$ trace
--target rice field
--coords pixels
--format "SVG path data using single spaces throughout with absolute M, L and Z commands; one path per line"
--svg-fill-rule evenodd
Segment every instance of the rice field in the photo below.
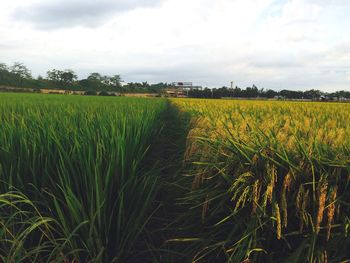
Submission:
M 193 119 L 192 129 L 189 133 L 185 159 L 188 163 L 189 169 L 188 173 L 192 176 L 192 185 L 183 201 L 191 208 L 185 217 L 185 224 L 193 225 L 194 251 L 193 261 L 204 262 L 224 261 L 231 262 L 346 262 L 350 259 L 348 231 L 350 224 L 350 190 L 349 186 L 350 174 L 350 104 L 281 102 L 275 101 L 231 101 L 209 100 L 175 100 L 172 102 L 184 111 L 191 112 Z M 201 222 L 200 227 L 192 222 Z
M 105 262 L 122 261 L 130 257 L 144 237 L 144 227 L 150 215 L 149 210 L 157 192 L 158 182 L 157 173 L 150 168 L 145 171 L 143 163 L 152 140 L 162 129 L 161 116 L 166 107 L 165 100 L 152 100 L 133 98 L 111 98 L 46 95 L 28 95 L 0 94 L 0 176 L 1 180 L 0 211 L 1 224 L 0 239 L 0 262 Z
M 348 230 L 350 225 L 350 104 L 265 101 L 252 101 L 140 98 L 67 96 L 57 95 L 0 94 L 0 262 L 349 262 L 350 258 Z M 181 158 L 167 161 L 168 156 L 179 154 Z M 185 138 L 183 146 L 177 138 Z

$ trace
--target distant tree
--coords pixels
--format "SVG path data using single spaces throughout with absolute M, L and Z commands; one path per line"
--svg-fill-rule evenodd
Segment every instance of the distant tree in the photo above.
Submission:
M 48 71 L 47 72 L 47 79 L 54 82 L 59 83 L 61 80 L 61 76 L 63 72 L 59 70 L 53 69 Z
M 89 75 L 84 84 L 84 87 L 89 89 L 98 90 L 103 90 L 108 89 L 108 86 L 110 82 L 110 77 L 108 76 L 103 76 L 99 73 L 98 72 L 94 72 Z
M 254 84 L 252 87 L 248 87 L 244 90 L 246 91 L 242 91 L 243 95 L 243 97 L 248 98 L 255 98 L 259 96 L 259 92 L 257 87 Z
M 308 99 L 316 99 L 320 97 L 320 96 L 324 94 L 321 91 L 312 89 L 313 90 L 308 90 L 303 93 L 303 96 Z
M 128 83 L 122 88 L 127 89 L 131 91 L 137 87 L 138 86 L 137 83 L 131 82 Z
M 95 73 L 91 73 L 88 77 L 87 79 L 91 81 L 102 81 L 102 77 L 100 73 L 94 72 Z
M 67 69 L 62 72 L 60 77 L 61 81 L 64 85 L 71 85 L 77 80 L 77 76 L 74 71 L 70 69 Z
M 146 82 L 142 82 L 141 86 L 144 88 L 146 88 L 150 87 L 150 86 L 147 81 Z
M 278 94 L 278 95 L 288 99 L 303 99 L 304 97 L 304 95 L 302 91 L 285 90 L 281 90 Z
M 236 86 L 233 91 L 233 96 L 236 97 L 242 97 L 242 92 L 241 88 L 240 88 Z
M 139 83 L 137 82 L 130 82 L 126 84 L 128 85 L 123 86 L 122 90 L 125 92 L 151 92 L 152 90 L 152 86 L 146 82 Z
M 104 76 L 102 76 L 100 80 L 101 83 L 108 86 L 109 85 L 111 85 L 111 79 L 110 81 L 111 77 L 106 75 Z
M 0 63 L 0 71 L 9 71 L 9 70 L 8 66 L 4 63 Z
M 77 79 L 77 76 L 73 70 L 69 69 L 63 70 L 64 71 L 60 70 L 53 69 L 47 72 L 47 79 L 57 84 L 62 88 L 67 88 L 67 87 L 72 85 Z
M 20 78 L 27 79 L 31 79 L 32 77 L 31 72 L 24 64 L 19 62 L 15 62 L 12 67 L 11 66 L 10 72 L 16 75 Z
M 273 90 L 270 89 L 265 91 L 263 96 L 267 97 L 268 98 L 273 98 L 278 95 L 278 92 L 277 92 Z
M 150 85 L 152 86 L 150 87 L 154 90 L 158 90 L 166 88 L 169 86 L 168 83 L 165 83 L 161 82 L 159 83 Z
M 350 91 L 346 91 L 342 90 L 343 91 L 338 91 L 330 94 L 330 96 L 340 98 L 350 98 Z
M 111 86 L 116 89 L 121 87 L 121 84 L 122 80 L 120 75 L 113 75 L 113 76 L 109 78 L 110 86 Z

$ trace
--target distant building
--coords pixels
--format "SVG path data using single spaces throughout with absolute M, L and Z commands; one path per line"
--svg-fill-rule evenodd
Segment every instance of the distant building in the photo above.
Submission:
M 168 97 L 188 97 L 188 92 L 192 90 L 202 90 L 202 86 L 193 86 L 193 83 L 191 82 L 172 82 L 169 88 L 166 88 L 164 91 L 164 95 Z
M 192 82 L 172 82 L 171 85 L 172 87 L 180 89 L 184 89 L 184 90 L 188 89 L 192 89 L 193 85 Z
M 177 88 L 173 87 L 169 87 L 169 88 L 164 89 L 164 91 L 163 95 L 166 97 L 187 97 L 187 91 Z
M 197 89 L 202 90 L 202 86 L 194 86 L 192 82 L 172 82 L 171 85 L 171 87 L 184 90 L 193 90 Z
M 319 99 L 321 101 L 328 101 L 328 98 L 326 96 L 322 95 L 321 95 Z

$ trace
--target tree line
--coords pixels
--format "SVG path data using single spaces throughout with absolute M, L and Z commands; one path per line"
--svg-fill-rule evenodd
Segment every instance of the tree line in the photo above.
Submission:
M 287 90 L 275 91 L 271 89 L 260 89 L 256 86 L 252 84 L 252 87 L 247 87 L 244 89 L 238 87 L 232 88 L 225 87 L 212 89 L 206 88 L 202 90 L 192 90 L 188 91 L 188 97 L 195 98 L 233 98 L 269 98 L 292 99 L 316 99 L 323 98 L 327 99 L 336 98 L 343 98 L 350 99 L 350 91 L 339 91 L 331 93 L 321 92 L 323 91 L 313 89 L 305 91 L 299 91 Z
M 108 91 L 124 93 L 126 92 L 143 93 L 161 93 L 166 88 L 172 87 L 171 85 L 163 82 L 155 84 L 150 84 L 147 82 L 132 82 L 122 85 L 122 80 L 120 74 L 108 75 L 104 75 L 97 72 L 92 72 L 86 79 L 78 79 L 77 73 L 70 69 L 60 70 L 56 69 L 48 70 L 45 77 L 39 76 L 36 78 L 33 77 L 31 72 L 23 63 L 15 62 L 11 67 L 4 63 L 0 63 L 0 86 L 24 88 L 31 88 L 35 90 L 44 89 L 60 89 L 78 91 L 86 91 L 93 94 L 99 91 Z M 259 89 L 255 84 L 251 87 L 241 88 L 238 87 L 232 88 L 225 87 L 209 89 L 209 88 L 189 90 L 187 93 L 188 97 L 197 98 L 220 98 L 224 97 L 241 98 L 273 98 L 298 99 L 313 99 L 322 97 L 335 98 L 343 98 L 350 99 L 350 91 L 339 91 L 331 93 L 327 93 L 317 90 L 298 91 L 288 90 L 275 91 L 271 89 Z
M 110 76 L 101 74 L 97 72 L 93 72 L 86 78 L 82 79 L 78 79 L 77 75 L 73 70 L 69 69 L 62 70 L 54 69 L 47 71 L 46 76 L 45 77 L 39 76 L 36 78 L 33 77 L 31 71 L 22 63 L 16 62 L 11 66 L 9 66 L 4 63 L 0 63 L 0 85 L 3 86 L 23 88 L 42 89 L 58 89 L 78 91 L 88 91 L 92 92 L 101 91 L 124 92 L 156 92 L 169 86 L 167 83 L 150 84 L 146 82 L 132 82 L 122 85 L 122 80 L 120 74 L 115 74 Z

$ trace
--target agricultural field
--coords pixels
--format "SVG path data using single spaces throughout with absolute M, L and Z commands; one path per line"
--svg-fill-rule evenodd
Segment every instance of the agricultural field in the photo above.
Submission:
M 195 262 L 213 262 L 217 261 L 240 262 L 245 260 L 255 262 L 348 262 L 350 258 L 350 239 L 348 235 L 350 224 L 350 105 L 346 104 L 255 101 L 187 100 L 176 100 L 172 102 L 183 111 L 190 112 L 193 117 L 192 129 L 189 133 L 185 158 L 189 166 L 188 174 L 192 175 L 192 186 L 183 200 L 190 208 L 184 217 L 185 225 L 192 225 L 194 258 Z
M 350 258 L 348 231 L 350 226 L 350 104 L 265 101 L 252 101 L 101 97 L 28 94 L 0 94 L 0 262 L 348 262 Z
M 1 228 L 0 235 L 0 262 L 109 262 L 118 261 L 130 257 L 132 252 L 145 237 L 144 226 L 149 216 L 149 210 L 157 192 L 158 182 L 157 172 L 143 165 L 152 139 L 159 134 L 162 127 L 161 116 L 166 107 L 166 101 L 131 98 L 108 98 L 50 95 L 0 94 L 0 176 L 1 180 L 0 211 Z

